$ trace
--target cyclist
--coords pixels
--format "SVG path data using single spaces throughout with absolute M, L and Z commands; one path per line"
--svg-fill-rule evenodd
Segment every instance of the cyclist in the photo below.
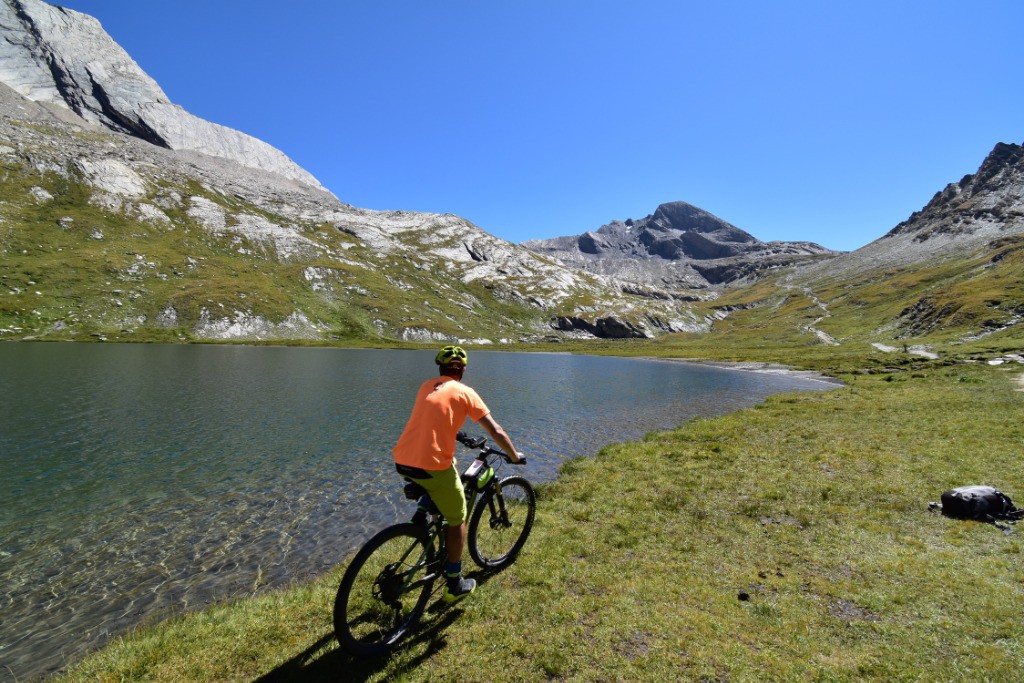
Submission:
M 464 491 L 454 457 L 457 433 L 468 417 L 484 427 L 495 443 L 516 463 L 521 459 L 505 431 L 491 416 L 489 410 L 476 391 L 461 382 L 468 360 L 467 352 L 459 346 L 445 346 L 434 359 L 439 368 L 439 377 L 427 380 L 419 388 L 411 415 L 393 451 L 397 471 L 404 477 L 422 486 L 448 523 L 447 542 L 446 584 L 443 599 L 448 602 L 460 600 L 475 591 L 476 581 L 462 577 L 462 555 L 466 540 L 466 524 L 467 508 Z M 424 524 L 426 520 L 425 500 L 421 504 L 413 519 L 414 523 Z

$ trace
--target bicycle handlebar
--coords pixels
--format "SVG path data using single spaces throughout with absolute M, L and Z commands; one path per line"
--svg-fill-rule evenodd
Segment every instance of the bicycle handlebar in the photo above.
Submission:
M 469 448 L 482 448 L 488 439 L 482 437 L 475 439 L 469 437 L 466 433 L 459 431 L 456 436 L 456 438 L 460 443 Z
M 486 458 L 489 455 L 497 455 L 501 457 L 509 464 L 522 465 L 526 465 L 527 459 L 521 455 L 519 461 L 512 461 L 509 455 L 498 449 L 486 446 L 487 438 L 479 437 L 475 439 L 470 437 L 463 432 L 459 431 L 456 436 L 457 440 L 466 447 L 480 450 L 480 457 Z
M 511 460 L 510 456 L 498 449 L 488 447 L 486 448 L 481 448 L 481 455 L 485 456 L 493 454 L 502 457 L 507 463 L 515 465 L 525 465 L 527 461 L 526 457 L 520 454 L 520 459 L 516 461 Z

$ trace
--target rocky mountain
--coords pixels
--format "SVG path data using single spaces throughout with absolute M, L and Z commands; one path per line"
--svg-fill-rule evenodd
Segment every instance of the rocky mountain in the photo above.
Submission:
M 760 273 L 811 258 L 834 254 L 830 250 L 810 242 L 763 242 L 737 227 L 703 210 L 682 201 L 661 204 L 653 213 L 640 220 L 615 221 L 580 235 L 524 242 L 522 246 L 575 267 L 643 285 L 672 290 L 699 289 L 755 278 Z
M 49 105 L 58 116 L 66 109 L 89 122 L 136 137 L 169 149 L 195 151 L 230 160 L 245 166 L 269 171 L 314 187 L 321 187 L 316 179 L 272 146 L 240 132 L 200 119 L 171 102 L 156 82 L 146 74 L 92 17 L 37 0 L 3 0 L 0 4 L 0 81 L 32 101 Z
M 710 320 L 696 316 L 682 300 L 643 297 L 609 278 L 578 271 L 492 236 L 459 216 L 364 210 L 342 203 L 282 153 L 259 140 L 196 118 L 168 101 L 160 89 L 90 17 L 32 0 L 0 0 L 0 175 L 0 338 L 166 338 L 170 339 L 373 338 L 499 341 L 561 336 L 650 336 L 658 332 L 709 329 Z
M 1024 213 L 1024 147 L 1016 144 L 998 143 L 986 158 L 977 172 L 963 177 L 959 182 L 950 184 L 936 195 L 924 208 L 896 226 L 883 239 L 910 235 L 915 243 L 925 244 L 930 241 L 929 250 L 936 251 L 953 245 L 958 248 L 969 242 L 980 243 L 1004 236 L 1009 232 L 1019 232 Z
M 976 173 L 967 175 L 936 193 L 927 205 L 899 224 L 882 237 L 859 249 L 831 260 L 826 264 L 809 264 L 797 272 L 804 278 L 848 279 L 873 270 L 909 267 L 951 260 L 964 260 L 983 252 L 1000 239 L 1020 234 L 1024 229 L 1024 148 L 1016 144 L 998 143 L 984 160 Z
M 798 325 L 829 343 L 869 342 L 880 348 L 889 348 L 888 342 L 927 338 L 956 345 L 985 339 L 1017 349 L 1024 327 L 1024 229 L 1024 149 L 1021 145 L 998 143 L 976 171 L 936 193 L 928 204 L 873 243 L 822 263 L 803 264 L 778 279 L 780 297 L 803 300 L 804 306 L 794 306 L 802 320 Z M 764 308 L 779 311 L 784 305 L 777 300 L 759 302 Z

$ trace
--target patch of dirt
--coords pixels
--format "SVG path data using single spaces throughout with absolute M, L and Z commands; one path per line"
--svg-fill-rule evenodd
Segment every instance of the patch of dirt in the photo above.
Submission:
M 777 517 L 767 516 L 762 516 L 758 518 L 762 525 L 777 524 L 782 524 L 791 525 L 801 529 L 805 528 L 796 518 L 789 516 L 781 516 Z
M 938 359 L 940 355 L 930 350 L 929 346 L 921 345 L 917 345 L 909 346 L 904 344 L 902 348 L 903 352 L 912 355 L 932 359 Z M 871 343 L 871 346 L 885 353 L 891 353 L 900 351 L 900 347 L 896 347 L 880 343 Z
M 875 622 L 879 621 L 879 617 L 869 610 L 859 607 L 852 601 L 840 599 L 831 603 L 829 609 L 830 613 L 835 617 L 841 620 L 848 622 L 862 621 Z
M 639 631 L 635 631 L 620 641 L 612 647 L 617 653 L 631 660 L 641 656 L 646 656 L 649 652 L 648 640 L 652 634 Z

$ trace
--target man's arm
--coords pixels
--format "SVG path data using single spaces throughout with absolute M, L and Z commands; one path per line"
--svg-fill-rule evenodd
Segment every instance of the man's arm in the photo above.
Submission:
M 515 462 L 520 461 L 520 456 L 506 433 L 500 425 L 494 420 L 490 414 L 483 416 L 478 422 L 488 433 L 494 442 Z

